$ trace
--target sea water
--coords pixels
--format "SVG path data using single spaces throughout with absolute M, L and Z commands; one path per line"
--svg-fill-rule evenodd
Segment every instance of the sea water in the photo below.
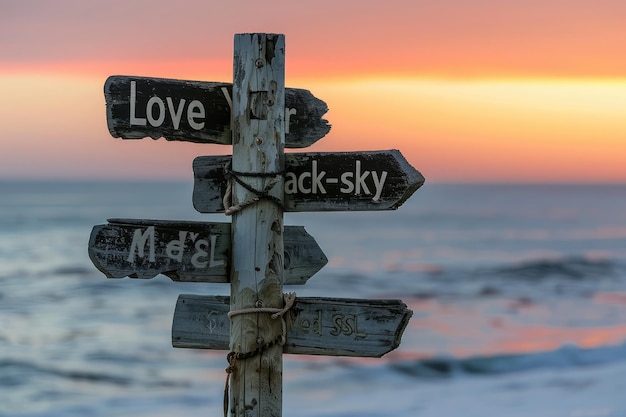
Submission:
M 299 296 L 402 299 L 414 312 L 398 349 L 379 359 L 285 355 L 283 375 L 283 416 L 382 417 L 397 415 L 438 417 L 475 416 L 626 416 L 626 185 L 554 185 L 426 184 L 395 212 L 286 213 L 285 224 L 304 225 L 328 257 L 329 263 L 303 286 L 285 287 Z M 91 228 L 111 218 L 230 221 L 225 215 L 201 215 L 192 209 L 190 183 L 122 182 L 2 182 L 0 188 L 0 416 L 108 417 L 221 416 L 227 352 L 171 348 L 171 321 L 179 293 L 228 295 L 226 284 L 175 283 L 162 275 L 150 280 L 107 279 L 90 261 L 86 251 Z

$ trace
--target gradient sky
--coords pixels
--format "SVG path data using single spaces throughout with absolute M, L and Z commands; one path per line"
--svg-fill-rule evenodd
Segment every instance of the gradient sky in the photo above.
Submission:
M 209 81 L 232 81 L 233 34 L 247 32 L 270 32 L 286 34 L 286 86 L 307 89 L 330 105 L 327 117 L 334 128 L 309 151 L 400 149 L 407 158 L 430 181 L 549 182 L 626 182 L 626 3 L 622 0 L 530 0 L 520 1 L 490 0 L 284 1 L 253 2 L 249 1 L 31 0 L 2 0 L 0 6 L 0 179 L 25 178 L 120 179 L 192 179 L 191 162 L 196 155 L 230 154 L 230 146 L 177 143 L 148 139 L 132 141 L 112 138 L 107 131 L 103 87 L 108 75 L 135 75 Z

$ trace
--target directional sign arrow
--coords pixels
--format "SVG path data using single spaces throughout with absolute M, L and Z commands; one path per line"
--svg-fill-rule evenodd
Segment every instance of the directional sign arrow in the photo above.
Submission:
M 414 193 L 424 182 L 424 177 L 408 163 L 398 150 L 382 151 L 323 153 L 293 153 L 285 154 L 286 161 L 284 210 L 290 212 L 315 211 L 342 211 L 387 210 L 396 209 Z M 202 213 L 224 212 L 223 200 L 227 187 L 227 172 L 231 160 L 231 156 L 205 156 L 196 158 L 193 163 L 194 177 L 193 203 L 196 210 Z
M 372 357 L 380 357 L 398 347 L 404 330 L 412 314 L 405 304 L 399 300 L 379 300 L 324 298 L 296 298 L 295 304 L 284 316 L 287 326 L 287 335 L 283 353 L 337 356 Z M 185 348 L 229 350 L 230 321 L 227 315 L 230 307 L 229 297 L 219 296 L 184 295 L 179 296 L 175 310 L 172 331 L 172 342 L 174 347 Z
M 229 282 L 230 249 L 231 245 L 230 223 L 218 223 L 121 219 L 110 219 L 109 224 L 93 226 L 89 242 L 88 253 L 95 266 L 109 278 L 119 278 L 125 277 L 149 279 L 161 273 L 175 281 L 192 282 Z M 300 226 L 284 226 L 284 280 L 286 285 L 296 285 L 303 284 L 327 263 L 327 258 L 312 237 Z
M 156 139 L 163 137 L 169 140 L 209 143 L 231 144 L 231 125 L 232 83 L 190 81 L 132 76 L 111 76 L 106 80 L 104 88 L 107 110 L 107 125 L 112 136 L 127 139 L 138 139 L 149 137 Z M 309 146 L 327 134 L 331 126 L 322 117 L 328 110 L 327 104 L 313 96 L 308 90 L 287 88 L 285 92 L 285 146 L 289 148 L 300 148 Z M 268 92 L 259 92 L 258 97 L 264 106 L 273 106 L 272 99 Z

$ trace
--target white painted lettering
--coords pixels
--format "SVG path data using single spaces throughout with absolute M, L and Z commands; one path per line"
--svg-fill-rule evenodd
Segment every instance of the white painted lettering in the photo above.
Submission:
M 290 117 L 293 115 L 295 115 L 297 111 L 297 109 L 289 108 L 285 108 L 285 134 L 288 134 L 289 132 Z
M 150 226 L 142 233 L 141 228 L 135 229 L 127 262 L 135 264 L 135 251 L 137 251 L 137 256 L 143 259 L 145 255 L 144 249 L 146 244 L 149 244 L 149 261 L 154 263 L 155 259 L 155 247 L 154 243 L 155 237 L 155 230 L 154 226 Z
M 374 171 L 372 171 L 372 177 L 374 182 L 375 190 L 375 195 L 373 199 L 373 201 L 377 201 L 380 199 L 384 183 L 385 183 L 387 176 L 387 171 L 383 171 L 380 176 L 380 178 L 378 177 L 378 173 Z
M 191 260 L 192 265 L 197 268 L 205 268 L 209 264 L 209 260 L 201 261 L 200 258 L 206 258 L 209 253 L 202 248 L 205 247 L 208 249 L 209 244 L 207 240 L 201 239 L 195 243 L 195 247 L 197 251 L 192 257 Z
M 215 249 L 217 241 L 218 235 L 211 235 L 209 236 L 211 243 L 209 243 L 206 239 L 202 239 L 198 240 L 195 244 L 195 249 L 198 251 L 192 256 L 191 261 L 192 265 L 197 268 L 206 268 L 207 266 L 210 268 L 224 265 L 224 260 L 215 260 Z M 208 260 L 206 259 L 208 255 Z M 206 250 L 210 250 L 209 252 Z
M 385 183 L 389 172 L 385 171 L 378 172 L 374 171 L 364 170 L 361 160 L 356 160 L 352 170 L 330 177 L 327 176 L 327 171 L 321 170 L 319 160 L 312 160 L 310 170 L 296 174 L 288 171 L 285 175 L 285 194 L 328 194 L 327 187 L 331 189 L 331 194 L 336 192 L 338 186 L 340 192 L 344 194 L 365 195 L 372 196 L 372 201 L 380 201 Z M 370 190 L 374 190 L 373 194 Z
M 361 194 L 361 188 L 365 194 L 371 194 L 365 182 L 365 180 L 371 171 L 365 171 L 361 174 L 361 161 L 357 159 L 356 163 L 355 182 L 355 194 L 357 195 Z
M 146 108 L 146 114 L 148 121 L 153 127 L 160 127 L 165 119 L 165 105 L 162 99 L 157 96 L 153 96 L 148 100 Z M 156 119 L 154 118 L 153 109 L 155 103 L 159 108 L 158 115 Z
M 305 178 L 311 178 L 311 173 L 309 172 L 305 172 L 301 174 L 298 180 L 298 187 L 300 192 L 306 194 L 308 194 L 312 192 L 311 188 L 306 188 L 304 182 Z
M 212 267 L 224 265 L 224 260 L 220 260 L 216 261 L 215 258 L 215 249 L 216 245 L 217 237 L 216 235 L 210 235 L 211 243 L 210 262 L 209 266 Z
M 190 127 L 196 130 L 200 130 L 204 128 L 206 122 L 197 122 L 196 118 L 205 118 L 205 109 L 202 103 L 197 100 L 191 101 L 187 110 L 187 117 Z
M 209 330 L 210 333 L 213 334 L 215 329 L 217 328 L 217 321 L 214 319 L 207 319 L 207 323 L 206 326 Z M 207 315 L 207 317 L 210 317 L 210 315 Z
M 174 129 L 178 129 L 180 124 L 181 117 L 182 115 L 185 102 L 185 99 L 181 99 L 179 102 L 179 105 L 177 109 L 174 108 L 174 105 L 171 97 L 166 97 L 166 100 L 171 117 Z
M 146 118 L 140 118 L 136 117 L 136 81 L 131 81 L 130 92 L 130 125 L 146 126 Z
M 170 241 L 166 246 L 166 255 L 170 258 L 181 262 L 182 260 L 185 247 L 185 241 L 187 233 L 186 231 L 179 231 L 179 239 Z
M 318 189 L 321 194 L 326 194 L 326 191 L 323 186 L 321 180 L 325 176 L 326 172 L 322 171 L 318 174 L 317 164 L 317 160 L 312 160 L 312 193 L 317 195 Z
M 341 175 L 341 181 L 344 186 L 345 184 L 345 187 L 341 187 L 340 190 L 343 193 L 352 193 L 354 190 L 354 185 L 352 181 L 350 179 L 354 176 L 352 172 L 346 172 Z
M 295 174 L 291 172 L 287 172 L 285 175 L 285 193 L 288 194 L 296 194 L 298 191 L 297 178 Z

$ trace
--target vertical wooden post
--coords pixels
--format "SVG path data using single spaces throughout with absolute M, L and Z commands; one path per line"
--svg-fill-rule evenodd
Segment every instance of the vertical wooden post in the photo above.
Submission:
M 282 204 L 284 189 L 284 97 L 284 35 L 264 34 L 236 34 L 234 41 L 234 72 L 232 106 L 233 120 L 233 142 L 232 175 L 237 177 L 239 181 L 232 181 L 232 205 L 242 208 L 232 218 L 231 312 L 251 308 L 282 308 L 284 304 L 282 292 L 283 270 L 283 217 Z M 281 318 L 272 319 L 268 313 L 247 313 L 232 316 L 230 339 L 230 350 L 243 357 L 235 360 L 231 380 L 230 411 L 232 417 L 277 417 L 282 415 L 282 358 L 283 346 L 279 343 L 283 330 Z

